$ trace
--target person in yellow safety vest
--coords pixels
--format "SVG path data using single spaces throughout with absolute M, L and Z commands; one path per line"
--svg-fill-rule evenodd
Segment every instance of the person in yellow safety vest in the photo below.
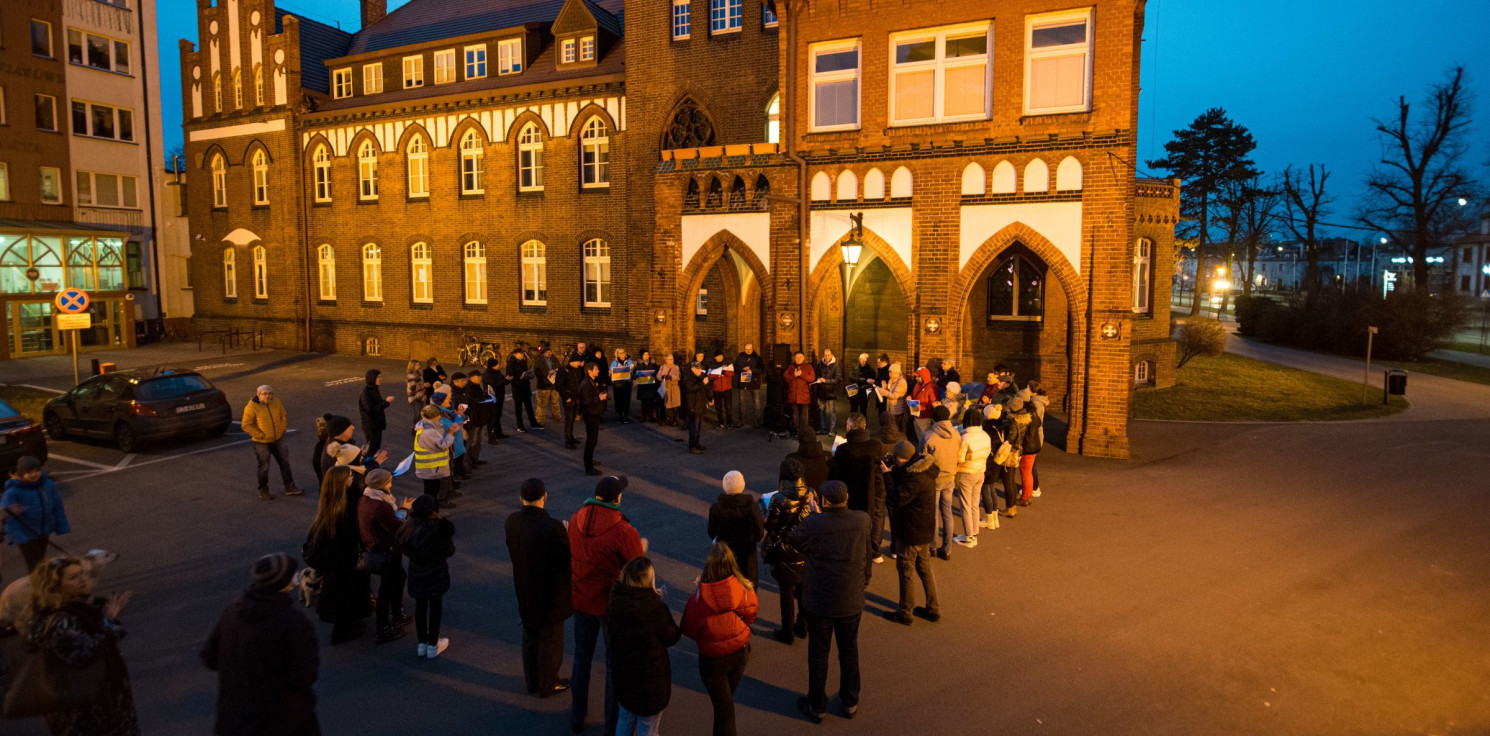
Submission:
M 423 481 L 425 494 L 439 498 L 442 485 L 451 474 L 451 450 L 456 438 L 454 429 L 447 431 L 442 422 L 440 409 L 433 405 L 426 405 L 421 411 L 421 422 L 416 426 L 414 446 L 414 464 L 416 476 Z M 463 409 L 457 412 L 457 416 L 463 416 Z

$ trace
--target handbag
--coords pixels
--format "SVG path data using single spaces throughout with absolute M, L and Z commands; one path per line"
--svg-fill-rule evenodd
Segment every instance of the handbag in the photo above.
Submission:
M 357 572 L 378 574 L 386 567 L 389 557 L 388 552 L 369 549 L 361 552 L 359 555 L 356 567 Z
M 999 433 L 1000 443 L 994 454 L 994 464 L 1001 467 L 1008 467 L 1011 465 L 1010 460 L 1015 454 L 1012 445 L 1004 438 L 1002 433 Z M 1018 464 L 1016 459 L 1015 464 Z
M 43 650 L 33 648 L 28 652 L 15 677 L 3 703 L 4 718 L 27 718 L 47 715 L 62 710 L 88 706 L 97 701 L 103 689 L 106 675 L 106 666 L 103 656 L 97 656 L 89 663 L 79 667 L 69 666 Z

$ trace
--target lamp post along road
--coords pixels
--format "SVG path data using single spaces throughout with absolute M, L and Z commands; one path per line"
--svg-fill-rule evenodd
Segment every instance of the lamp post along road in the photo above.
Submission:
M 847 238 L 839 244 L 843 260 L 841 267 L 843 290 L 843 306 L 841 318 L 841 337 L 842 343 L 840 365 L 850 353 L 848 346 L 848 317 L 850 289 L 852 272 L 861 257 L 863 247 L 862 236 L 862 227 L 863 213 L 850 214 L 852 224 Z

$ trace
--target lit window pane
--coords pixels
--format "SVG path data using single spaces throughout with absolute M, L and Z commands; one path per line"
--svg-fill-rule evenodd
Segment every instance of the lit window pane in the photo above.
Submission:
M 895 112 L 897 119 L 914 119 L 929 118 L 933 116 L 933 108 L 934 70 L 927 70 L 910 73 L 900 73 L 895 75 L 896 96 L 895 101 Z
M 944 101 L 945 115 L 951 116 L 981 114 L 985 112 L 986 76 L 986 65 L 979 64 L 975 66 L 961 67 L 949 69 L 945 72 L 945 82 L 946 86 Z
M 815 125 L 822 127 L 840 125 L 851 125 L 857 123 L 857 80 L 822 83 L 816 85 L 815 109 L 816 113 Z
M 1084 101 L 1084 54 L 1031 60 L 1031 107 L 1036 108 L 1053 108 L 1082 105 Z

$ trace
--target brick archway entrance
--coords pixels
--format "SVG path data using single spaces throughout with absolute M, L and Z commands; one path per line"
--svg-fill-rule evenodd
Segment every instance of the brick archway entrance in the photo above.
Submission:
M 906 361 L 917 352 L 913 299 L 914 289 L 911 273 L 890 245 L 866 226 L 863 231 L 864 253 L 852 276 L 849 291 L 851 299 L 859 299 L 858 309 L 874 311 L 874 317 L 850 325 L 850 337 L 878 334 L 884 337 L 871 339 L 884 345 L 879 351 L 890 353 L 892 361 Z M 810 337 L 810 349 L 820 352 L 824 346 L 841 352 L 839 361 L 848 366 L 856 362 L 857 353 L 878 346 L 850 344 L 845 351 L 841 325 L 843 305 L 842 252 L 835 242 L 812 270 L 808 282 L 809 299 L 805 313 L 804 334 Z M 888 334 L 903 335 L 903 339 L 896 339 Z
M 678 317 L 676 349 L 689 351 L 716 347 L 713 342 L 721 343 L 730 358 L 745 343 L 754 343 L 760 351 L 770 337 L 765 300 L 771 292 L 771 275 L 750 247 L 728 230 L 720 230 L 705 243 L 680 273 L 678 282 L 682 287 L 674 300 L 673 311 Z M 707 282 L 714 283 L 723 292 L 717 295 L 711 290 L 708 303 L 709 311 L 701 330 L 696 308 L 699 291 Z M 708 334 L 711 344 L 698 344 L 700 334 Z M 724 321 L 723 329 L 713 329 L 716 321 Z

